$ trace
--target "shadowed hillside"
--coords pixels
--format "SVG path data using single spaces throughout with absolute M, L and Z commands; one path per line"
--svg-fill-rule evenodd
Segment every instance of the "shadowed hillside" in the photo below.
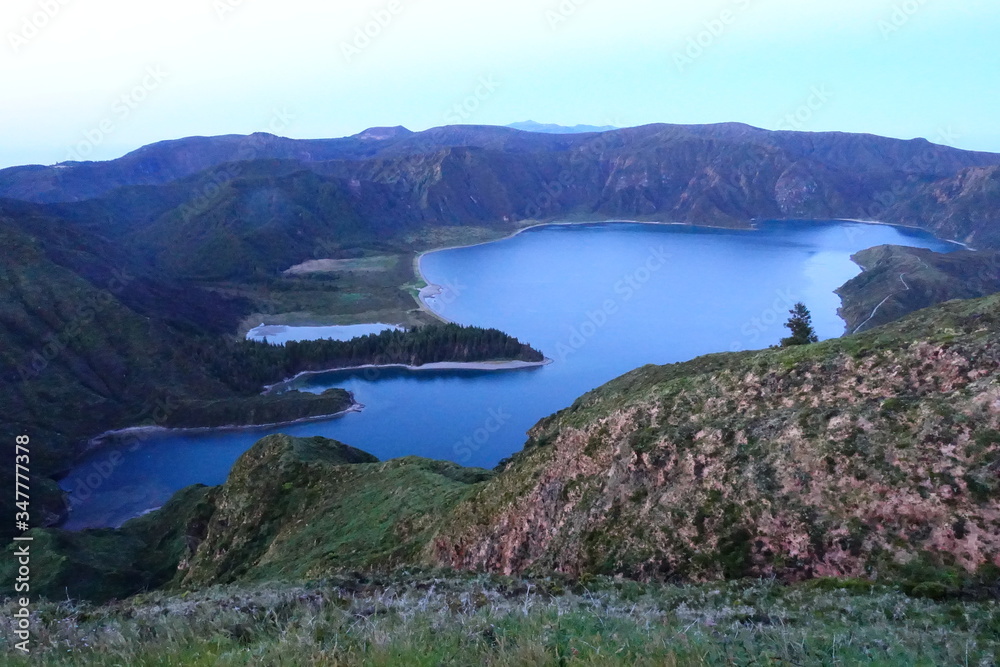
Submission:
M 868 249 L 856 254 L 853 259 L 864 269 L 863 273 L 850 281 L 837 291 L 844 301 L 840 313 L 847 323 L 849 332 L 867 330 L 898 319 L 914 311 L 950 300 L 976 298 L 1000 292 L 1000 252 L 989 250 L 975 252 L 961 251 L 944 254 L 921 249 L 895 246 L 883 246 Z
M 393 132 L 331 140 L 299 141 L 264 135 L 193 138 L 152 145 L 114 161 L 45 167 L 20 167 L 0 171 L 0 196 L 47 202 L 108 198 L 109 217 L 136 205 L 147 208 L 144 224 L 117 229 L 122 236 L 137 235 L 156 252 L 194 228 L 197 239 L 221 225 L 236 236 L 224 255 L 239 258 L 250 245 L 264 243 L 290 225 L 304 225 L 301 236 L 338 235 L 337 225 L 362 225 L 361 234 L 389 240 L 401 229 L 385 228 L 393 220 L 404 227 L 479 223 L 494 226 L 525 219 L 548 219 L 568 215 L 638 218 L 745 227 L 754 219 L 847 217 L 913 224 L 944 236 L 986 247 L 995 245 L 998 155 L 957 150 L 921 140 L 906 141 L 855 134 L 772 132 L 734 123 L 703 126 L 653 125 L 594 134 L 557 135 L 478 126 L 441 127 L 419 133 Z M 148 194 L 138 200 L 125 186 L 164 185 L 188 178 L 186 196 Z M 337 177 L 336 183 L 297 176 L 287 180 L 296 170 Z M 204 246 L 219 243 L 204 235 Z
M 308 343 L 280 348 L 243 341 L 231 335 L 250 307 L 244 301 L 161 275 L 140 258 L 122 252 L 120 246 L 100 235 L 93 226 L 75 225 L 38 206 L 15 202 L 0 202 L 0 294 L 0 393 L 4 398 L 4 416 L 0 431 L 9 452 L 17 435 L 29 434 L 32 440 L 32 487 L 36 521 L 43 526 L 59 522 L 67 509 L 52 477 L 68 470 L 91 439 L 109 430 L 144 425 L 179 427 L 280 423 L 341 412 L 354 402 L 340 394 L 317 398 L 310 395 L 258 396 L 264 385 L 277 383 L 298 372 L 385 361 L 420 364 L 429 361 L 480 361 L 502 359 L 541 358 L 540 354 L 503 334 L 446 327 L 417 334 L 392 334 L 362 341 L 364 349 L 346 344 Z M 0 470 L 0 480 L 12 486 L 13 469 Z
M 101 598 L 131 594 L 155 581 L 180 590 L 224 583 L 325 577 L 353 569 L 382 571 L 427 565 L 506 575 L 563 576 L 575 581 L 601 574 L 642 581 L 688 582 L 767 576 L 790 582 L 826 577 L 868 580 L 896 585 L 911 594 L 939 598 L 993 595 L 1000 566 L 1000 386 L 1000 297 L 940 305 L 868 333 L 798 348 L 714 355 L 670 366 L 640 368 L 598 389 L 535 426 L 523 451 L 491 473 L 411 457 L 378 464 L 366 455 L 329 440 L 268 436 L 241 457 L 225 485 L 207 491 L 185 490 L 172 505 L 114 531 L 34 531 L 45 562 L 64 563 L 52 572 L 75 571 L 94 559 L 93 550 L 140 554 L 143 565 L 127 564 L 134 577 L 122 583 L 119 564 L 93 569 L 69 586 L 75 594 Z M 58 574 L 58 586 L 39 583 L 42 594 L 61 596 L 67 577 Z

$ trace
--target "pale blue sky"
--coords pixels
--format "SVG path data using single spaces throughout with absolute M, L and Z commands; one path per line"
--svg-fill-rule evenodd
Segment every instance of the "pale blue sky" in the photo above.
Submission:
M 1000 4 L 993 0 L 840 0 L 834 3 L 797 0 L 708 0 L 696 3 L 667 0 L 360 0 L 170 0 L 4 0 L 0 12 L 0 134 L 0 166 L 115 157 L 150 142 L 186 136 L 267 131 L 298 138 L 341 137 L 377 125 L 404 125 L 416 131 L 453 122 L 505 125 L 517 121 L 630 126 L 654 122 L 691 123 L 738 121 L 770 129 L 835 130 L 910 138 L 919 136 L 964 148 L 999 151 Z M 367 45 L 355 35 L 379 14 L 384 24 Z

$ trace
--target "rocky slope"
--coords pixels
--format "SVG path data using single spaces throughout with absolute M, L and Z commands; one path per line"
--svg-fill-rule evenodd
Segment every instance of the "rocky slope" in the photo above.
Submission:
M 177 585 L 187 588 L 239 580 L 304 579 L 352 568 L 388 568 L 413 562 L 420 548 L 439 527 L 453 505 L 466 496 L 473 484 L 491 476 L 487 471 L 461 468 L 454 464 L 409 458 L 380 463 L 376 458 L 336 442 L 318 438 L 304 440 L 272 435 L 258 443 L 238 461 L 225 485 L 214 490 L 209 500 L 214 508 L 203 535 L 191 541 L 191 549 L 179 566 Z
M 1000 166 L 975 168 L 966 168 L 951 176 L 921 186 L 911 196 L 903 195 L 886 212 L 886 219 L 898 223 L 921 227 L 933 232 L 942 238 L 955 239 L 979 248 L 1000 248 L 1000 225 L 997 220 L 1000 215 Z
M 71 597 L 103 601 L 161 587 L 188 589 L 236 581 L 302 580 L 349 569 L 388 568 L 413 562 L 455 504 L 492 474 L 484 470 L 462 468 L 454 464 L 409 458 L 382 463 L 367 453 L 324 438 L 296 438 L 278 435 L 264 438 L 240 458 L 223 486 L 212 488 L 197 486 L 180 491 L 164 508 L 126 523 L 121 529 L 72 532 L 55 529 L 34 529 L 33 560 L 40 574 L 32 582 L 33 593 L 53 599 Z M 16 571 L 16 558 L 7 558 L 0 565 L 0 581 L 12 582 Z
M 707 357 L 679 365 L 641 368 L 584 397 L 571 408 L 539 423 L 525 449 L 504 470 L 457 508 L 426 554 L 435 562 L 458 568 L 513 573 L 532 571 L 621 574 L 634 578 L 698 580 L 753 575 L 789 578 L 885 576 L 918 562 L 973 572 L 1000 562 L 1000 296 L 983 300 L 944 304 L 873 332 L 802 348 Z
M 419 133 L 383 132 L 335 140 L 295 141 L 267 135 L 186 139 L 149 146 L 116 161 L 0 170 L 0 196 L 60 204 L 51 210 L 80 224 L 98 226 L 125 249 L 155 263 L 158 269 L 190 279 L 213 280 L 269 275 L 316 256 L 316 248 L 402 247 L 409 236 L 442 226 L 479 225 L 507 232 L 520 221 L 566 217 L 650 219 L 747 228 L 757 218 L 858 218 L 910 224 L 981 247 L 997 247 L 1000 155 L 957 150 L 921 140 L 903 141 L 872 136 L 831 133 L 770 132 L 735 123 L 706 126 L 653 125 L 594 134 L 556 135 L 477 126 L 443 127 Z
M 899 319 L 912 312 L 954 299 L 968 299 L 981 297 L 1000 292 L 1000 252 L 991 250 L 977 251 L 961 251 L 944 254 L 922 249 L 897 246 L 880 246 L 857 253 L 852 259 L 863 268 L 863 273 L 837 290 L 843 301 L 840 313 L 850 332 L 873 328 Z

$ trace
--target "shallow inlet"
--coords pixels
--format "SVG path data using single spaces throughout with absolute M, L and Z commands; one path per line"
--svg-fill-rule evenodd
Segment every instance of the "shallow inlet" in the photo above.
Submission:
M 248 332 L 246 338 L 253 341 L 264 342 L 280 345 L 293 341 L 307 341 L 328 340 L 345 341 L 371 334 L 376 334 L 389 330 L 400 330 L 399 326 L 393 325 L 377 323 L 371 324 L 336 326 L 304 326 L 270 325 L 262 324 Z
M 834 291 L 861 271 L 849 258 L 857 251 L 886 243 L 950 251 L 959 247 L 912 229 L 847 222 L 761 222 L 756 231 L 616 223 L 535 228 L 500 242 L 430 253 L 420 262 L 427 281 L 443 288 L 428 304 L 444 317 L 457 323 L 499 328 L 535 346 L 555 362 L 542 368 L 508 372 L 365 369 L 305 377 L 296 383 L 299 389 L 318 392 L 333 386 L 352 391 L 365 410 L 338 419 L 270 429 L 197 433 L 170 433 L 151 436 L 117 452 L 101 451 L 83 463 L 61 483 L 75 501 L 69 528 L 114 525 L 166 501 L 176 490 L 195 483 L 220 484 L 239 455 L 265 434 L 276 432 L 332 437 L 386 459 L 406 455 L 452 460 L 465 465 L 490 467 L 523 447 L 526 431 L 540 419 L 569 405 L 583 393 L 641 365 L 671 363 L 714 352 L 764 348 L 784 337 L 788 309 L 798 300 L 808 304 L 821 338 L 842 336 L 845 326 L 836 313 L 841 301 Z

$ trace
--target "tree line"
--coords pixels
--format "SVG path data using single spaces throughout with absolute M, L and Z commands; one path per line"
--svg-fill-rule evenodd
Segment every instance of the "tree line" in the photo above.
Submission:
M 204 357 L 201 362 L 211 369 L 211 374 L 242 395 L 258 392 L 262 386 L 275 383 L 305 371 L 319 371 L 368 365 L 404 365 L 419 366 L 431 363 L 446 362 L 520 361 L 539 362 L 544 360 L 542 353 L 498 330 L 452 324 L 441 324 L 403 330 L 390 330 L 345 341 L 328 340 L 293 342 L 282 345 L 252 341 L 235 341 L 194 351 Z

